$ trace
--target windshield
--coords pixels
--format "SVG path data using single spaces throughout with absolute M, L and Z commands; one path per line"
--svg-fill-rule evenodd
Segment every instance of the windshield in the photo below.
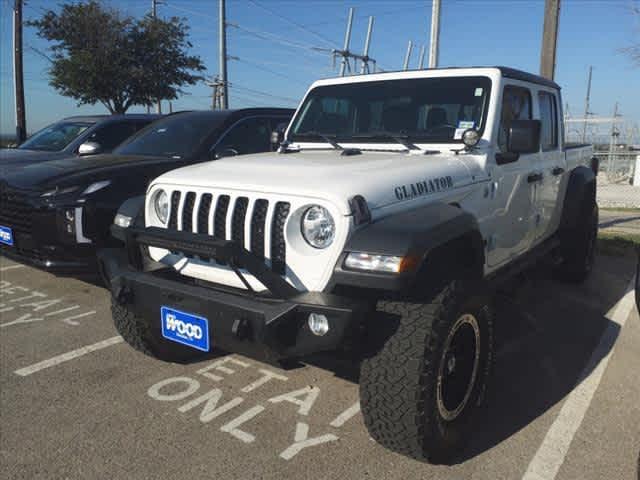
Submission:
M 30 137 L 17 148 L 22 149 L 48 151 L 61 151 L 66 147 L 87 129 L 93 125 L 92 123 L 80 122 L 59 122 L 44 128 Z
M 310 92 L 294 122 L 291 133 L 293 141 L 327 141 L 323 137 L 332 137 L 338 141 L 394 143 L 393 137 L 402 137 L 415 142 L 434 143 L 460 142 L 465 129 L 474 128 L 483 133 L 491 83 L 488 77 L 446 77 L 393 80 L 359 83 L 342 84 L 317 87 Z
M 195 113 L 181 114 L 167 117 L 154 123 L 113 151 L 117 154 L 158 156 L 176 158 L 187 158 L 194 155 L 202 143 L 222 121 L 223 116 L 213 115 L 208 112 L 193 112 Z

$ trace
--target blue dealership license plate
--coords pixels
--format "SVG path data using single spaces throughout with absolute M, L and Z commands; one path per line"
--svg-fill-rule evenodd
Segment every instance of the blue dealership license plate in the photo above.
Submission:
M 0 224 L 0 243 L 7 245 L 12 246 L 14 245 L 13 234 L 12 230 L 10 227 L 2 226 Z
M 208 352 L 210 347 L 209 342 L 208 319 L 167 307 L 161 306 L 161 316 L 162 334 L 164 338 L 203 351 Z

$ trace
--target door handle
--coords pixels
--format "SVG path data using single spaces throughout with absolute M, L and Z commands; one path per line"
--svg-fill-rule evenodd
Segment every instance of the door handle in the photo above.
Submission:
M 563 174 L 565 171 L 565 169 L 561 167 L 555 167 L 554 169 L 553 167 L 552 173 L 554 176 L 558 176 Z
M 534 173 L 530 173 L 527 178 L 528 183 L 533 183 L 541 181 L 543 178 L 543 177 L 542 173 L 536 172 Z

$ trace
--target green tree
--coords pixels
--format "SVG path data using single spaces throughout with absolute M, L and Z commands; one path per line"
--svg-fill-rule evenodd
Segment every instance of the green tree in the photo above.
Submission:
M 123 16 L 115 9 L 105 7 L 97 1 L 93 0 L 86 3 L 70 3 L 62 5 L 59 12 L 48 10 L 37 20 L 28 22 L 29 26 L 35 27 L 39 36 L 52 42 L 51 51 L 50 84 L 63 95 L 76 99 L 79 105 L 101 103 L 112 113 L 124 113 L 133 105 L 151 106 L 159 99 L 176 99 L 183 86 L 195 84 L 203 78 L 197 74 L 205 69 L 199 57 L 187 54 L 192 45 L 188 40 L 188 28 L 183 20 L 175 17 L 165 20 L 147 16 L 141 19 Z

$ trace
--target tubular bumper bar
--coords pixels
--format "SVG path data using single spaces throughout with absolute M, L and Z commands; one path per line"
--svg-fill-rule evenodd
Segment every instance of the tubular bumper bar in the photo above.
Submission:
M 214 348 L 269 360 L 299 356 L 321 351 L 333 350 L 342 345 L 351 328 L 366 310 L 366 303 L 331 294 L 310 292 L 300 292 L 268 268 L 260 258 L 234 243 L 204 235 L 169 231 L 158 228 L 130 228 L 125 229 L 126 251 L 118 249 L 105 249 L 98 253 L 101 271 L 115 299 L 132 310 L 141 322 L 146 324 L 159 335 L 161 306 L 167 306 L 209 318 L 210 344 Z M 181 275 L 172 268 L 164 267 L 151 271 L 144 271 L 145 261 L 142 245 L 157 247 L 189 254 L 212 258 L 231 266 L 241 276 L 240 268 L 245 269 L 263 283 L 270 291 L 270 296 L 248 290 L 230 289 L 226 286 L 202 282 Z M 318 336 L 311 332 L 307 320 L 311 313 L 325 315 L 330 328 L 326 335 Z
M 300 293 L 283 278 L 269 269 L 263 260 L 232 241 L 224 240 L 212 236 L 188 232 L 174 231 L 156 227 L 141 228 L 131 227 L 125 230 L 125 239 L 129 260 L 132 266 L 138 270 L 142 269 L 143 261 L 140 245 L 151 246 L 214 259 L 227 264 L 233 269 L 248 290 L 252 291 L 251 287 L 240 271 L 240 267 L 245 269 L 260 281 L 276 296 L 282 298 L 289 298 Z

